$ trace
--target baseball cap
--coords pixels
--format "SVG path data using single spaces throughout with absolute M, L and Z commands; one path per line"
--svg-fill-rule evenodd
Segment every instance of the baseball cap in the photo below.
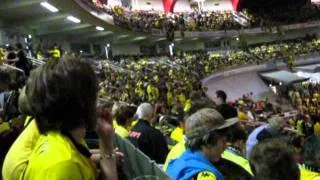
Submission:
M 228 119 L 225 120 L 221 114 L 216 110 L 211 108 L 204 108 L 191 115 L 186 121 L 185 126 L 185 131 L 187 139 L 191 139 L 203 136 L 213 131 L 221 130 L 229 127 L 235 124 L 239 121 L 237 117 Z

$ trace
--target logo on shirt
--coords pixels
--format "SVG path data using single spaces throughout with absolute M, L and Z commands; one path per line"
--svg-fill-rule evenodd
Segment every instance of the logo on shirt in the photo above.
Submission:
M 132 138 L 139 138 L 141 136 L 141 132 L 131 131 L 130 132 L 128 136 Z

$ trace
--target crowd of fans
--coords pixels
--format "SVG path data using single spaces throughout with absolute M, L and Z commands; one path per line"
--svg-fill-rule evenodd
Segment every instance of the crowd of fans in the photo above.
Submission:
M 300 90 L 293 89 L 289 96 L 296 110 L 287 112 L 267 99 L 258 101 L 254 100 L 252 91 L 233 102 L 228 102 L 227 95 L 223 90 L 217 91 L 213 100 L 206 97 L 207 88 L 201 84 L 201 79 L 214 72 L 247 64 L 263 63 L 270 59 L 279 59 L 283 48 L 297 55 L 304 55 L 320 51 L 320 44 L 318 38 L 307 41 L 289 42 L 252 47 L 245 50 L 232 51 L 223 54 L 194 52 L 183 53 L 168 60 L 168 57 L 146 58 L 139 59 L 131 58 L 122 58 L 118 61 L 92 61 L 86 62 L 73 57 L 74 59 L 54 57 L 43 65 L 32 70 L 28 80 L 1 67 L 0 76 L 0 126 L 2 175 L 4 180 L 20 178 L 31 179 L 57 179 L 61 178 L 76 179 L 94 179 L 98 177 L 96 167 L 100 168 L 103 178 L 116 179 L 120 174 L 116 167 L 121 165 L 121 153 L 113 148 L 114 129 L 116 134 L 128 140 L 150 158 L 160 164 L 164 164 L 164 170 L 173 179 L 232 179 L 236 178 L 253 179 L 308 179 L 320 176 L 318 158 L 320 151 L 320 126 L 318 106 L 319 98 L 319 85 L 310 84 Z M 89 150 L 84 143 L 86 131 L 92 132 L 94 125 L 98 126 L 95 138 L 100 138 L 100 150 Z M 12 63 L 8 59 L 10 52 L 5 53 L 1 49 L 0 56 L 3 64 Z M 96 112 L 95 108 L 98 97 L 111 103 L 104 105 L 99 104 Z
M 166 13 L 153 10 L 133 10 L 120 6 L 110 6 L 93 0 L 92 2 L 100 12 L 104 12 L 113 16 L 115 25 L 123 28 L 137 31 L 150 33 L 154 28 L 170 34 L 176 31 L 181 31 L 183 36 L 183 31 L 200 31 L 237 30 L 243 28 L 251 28 L 260 27 L 267 30 L 273 27 L 277 27 L 280 25 L 287 24 L 308 22 L 312 21 L 319 20 L 320 8 L 318 4 L 311 4 L 304 7 L 289 7 L 286 9 L 280 9 L 281 7 L 265 10 L 261 10 L 257 12 L 249 12 L 247 9 L 240 12 L 226 11 L 198 11 L 174 13 Z

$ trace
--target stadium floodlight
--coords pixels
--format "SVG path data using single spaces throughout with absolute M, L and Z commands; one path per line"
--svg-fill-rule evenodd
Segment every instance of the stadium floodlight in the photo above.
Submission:
M 73 16 L 68 16 L 67 19 L 72 22 L 76 23 L 80 23 L 81 21 L 81 20 Z
M 100 31 L 104 31 L 104 28 L 99 26 L 96 26 L 96 30 Z
M 54 13 L 58 12 L 59 11 L 56 7 L 52 5 L 47 2 L 41 2 L 41 4 L 40 2 L 41 6 L 45 7 L 45 8 Z

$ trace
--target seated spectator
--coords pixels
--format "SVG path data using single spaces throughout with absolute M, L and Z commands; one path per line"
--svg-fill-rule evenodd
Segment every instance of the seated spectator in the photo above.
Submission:
M 236 125 L 232 126 L 233 127 L 229 129 L 227 142 L 228 141 L 226 149 L 222 155 L 222 158 L 231 162 L 237 165 L 242 168 L 243 171 L 230 173 L 231 170 L 232 172 L 232 168 L 227 168 L 223 169 L 227 172 L 229 171 L 229 173 L 227 173 L 233 177 L 227 178 L 229 179 L 233 179 L 241 177 L 248 178 L 252 175 L 252 173 L 249 162 L 245 157 L 245 151 L 244 153 L 246 138 L 247 140 L 247 134 L 241 124 L 237 123 Z
M 235 108 L 227 104 L 226 105 L 227 96 L 225 92 L 221 90 L 217 90 L 219 91 L 216 91 L 216 98 L 217 98 L 216 102 L 217 106 L 216 108 L 221 114 L 226 119 L 233 118 L 238 116 L 237 111 Z
M 168 152 L 168 146 L 165 138 L 161 132 L 150 125 L 154 117 L 153 114 L 153 109 L 150 103 L 141 103 L 137 109 L 136 115 L 137 115 L 139 120 L 138 120 L 137 124 L 133 127 L 129 133 L 128 138 L 133 144 L 134 145 L 153 160 L 162 165 L 165 161 L 166 156 Z
M 117 113 L 118 114 L 113 117 L 116 119 L 117 125 L 115 128 L 115 132 L 121 137 L 123 138 L 127 137 L 129 133 L 128 129 L 130 128 L 132 121 L 133 118 L 137 108 L 126 105 L 120 105 L 120 106 Z
M 279 136 L 281 131 L 284 126 L 284 124 L 283 119 L 282 119 L 279 117 L 274 117 L 269 119 L 267 124 L 262 125 L 253 130 L 248 137 L 248 139 L 246 143 L 246 157 L 249 159 L 252 148 L 262 141 L 273 137 L 277 137 Z
M 303 160 L 303 164 L 300 169 L 301 169 L 301 180 L 317 179 L 320 178 L 320 170 L 319 172 L 320 165 L 319 161 L 320 157 L 320 137 L 316 135 L 313 135 L 305 140 L 303 145 L 302 156 Z
M 191 115 L 186 121 L 185 128 L 187 140 L 186 144 L 187 148 L 185 152 L 177 159 L 171 161 L 168 166 L 167 172 L 171 177 L 173 179 L 199 179 L 205 177 L 213 179 L 223 180 L 223 175 L 214 167 L 213 163 L 219 161 L 224 150 L 226 143 L 226 134 L 227 128 L 239 121 L 237 120 L 225 120 L 219 112 L 213 109 L 205 108 Z
M 256 180 L 278 180 L 282 179 L 299 180 L 300 178 L 300 173 L 299 168 L 295 161 L 294 154 L 291 148 L 283 141 L 277 139 L 273 139 L 268 141 L 263 142 L 254 147 L 250 155 L 250 163 L 252 171 Z

